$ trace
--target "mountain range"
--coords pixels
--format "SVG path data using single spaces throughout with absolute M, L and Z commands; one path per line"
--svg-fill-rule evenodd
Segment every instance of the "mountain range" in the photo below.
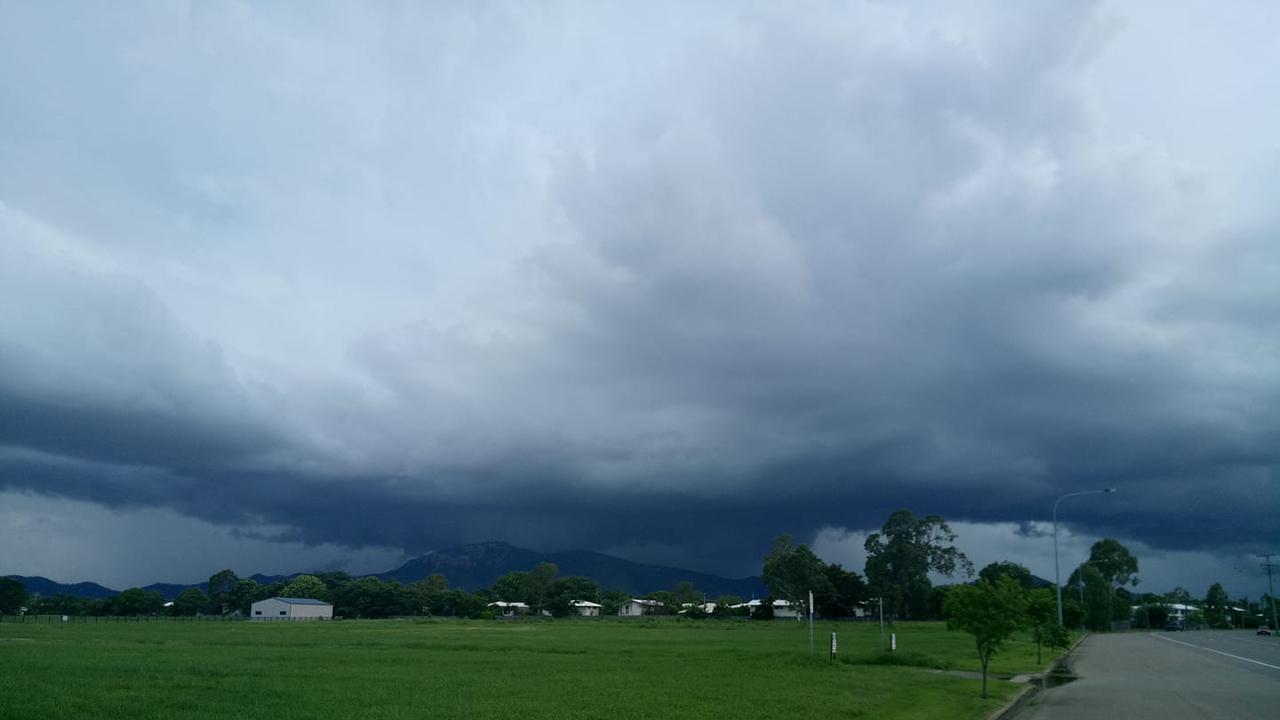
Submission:
M 491 586 L 506 572 L 530 570 L 541 561 L 558 565 L 560 576 L 583 576 L 593 579 L 605 590 L 615 589 L 634 594 L 673 589 L 680 581 L 690 581 L 700 591 L 711 597 L 727 594 L 748 598 L 765 596 L 767 592 L 760 577 L 733 579 L 676 568 L 639 563 L 596 552 L 584 551 L 541 552 L 517 547 L 504 542 L 484 542 L 444 548 L 410 560 L 398 568 L 372 575 L 381 579 L 410 583 L 438 573 L 446 577 L 450 586 L 473 592 Z M 107 598 L 119 592 L 90 581 L 64 585 L 43 576 L 9 576 L 22 582 L 29 592 L 47 597 L 59 594 L 87 598 Z M 158 592 L 167 599 L 174 598 L 187 588 L 207 589 L 207 583 L 180 584 L 174 583 L 153 583 L 141 589 Z M 249 577 L 262 584 L 285 581 L 302 573 L 287 575 L 253 575 Z

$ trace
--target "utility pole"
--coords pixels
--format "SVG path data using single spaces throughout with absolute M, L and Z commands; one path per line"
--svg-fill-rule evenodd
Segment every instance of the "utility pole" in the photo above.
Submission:
M 1275 594 L 1272 576 L 1272 572 L 1275 564 L 1271 562 L 1271 558 L 1275 555 L 1274 553 L 1258 554 L 1259 557 L 1264 559 L 1263 566 L 1266 569 L 1268 577 L 1268 591 L 1271 603 L 1272 617 L 1272 622 L 1271 627 L 1273 633 L 1280 631 L 1280 624 L 1277 623 L 1277 616 Z

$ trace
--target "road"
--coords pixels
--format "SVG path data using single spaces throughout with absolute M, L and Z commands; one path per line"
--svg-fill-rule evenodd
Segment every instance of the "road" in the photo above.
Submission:
M 1092 635 L 1071 655 L 1070 666 L 1080 680 L 1039 693 L 1018 715 L 1019 720 L 1140 720 L 1147 718 L 1162 720 L 1243 720 L 1280 718 L 1280 638 L 1255 636 L 1252 631 L 1197 631 L 1193 632 L 1125 633 Z

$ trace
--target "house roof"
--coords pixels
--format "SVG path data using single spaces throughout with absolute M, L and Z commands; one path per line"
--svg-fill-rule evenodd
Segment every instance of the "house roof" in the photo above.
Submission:
M 571 602 L 570 605 L 574 607 L 594 607 L 598 608 L 603 605 L 589 601 L 584 601 L 580 600 Z
M 270 599 L 282 601 L 288 604 L 301 605 L 317 605 L 326 606 L 331 604 L 329 603 L 316 599 L 304 598 L 298 598 L 276 597 Z
M 660 601 L 645 599 L 639 599 L 633 598 L 629 601 L 643 606 L 651 606 L 655 607 L 662 606 L 662 603 Z
M 496 601 L 488 604 L 488 607 L 500 607 L 523 608 L 527 609 L 529 606 L 522 602 L 514 602 Z

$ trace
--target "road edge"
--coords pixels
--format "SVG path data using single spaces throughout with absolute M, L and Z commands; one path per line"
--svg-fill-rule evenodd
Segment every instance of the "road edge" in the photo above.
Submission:
M 987 716 L 985 720 L 1010 720 L 1033 698 L 1039 693 L 1040 688 L 1033 683 L 1029 683 L 1004 705 Z M 1092 633 L 1085 633 L 1074 642 L 1059 658 L 1055 658 L 1054 663 L 1071 655 L 1077 647 L 1089 637 Z M 1041 672 L 1037 677 L 1043 677 L 1045 673 Z

